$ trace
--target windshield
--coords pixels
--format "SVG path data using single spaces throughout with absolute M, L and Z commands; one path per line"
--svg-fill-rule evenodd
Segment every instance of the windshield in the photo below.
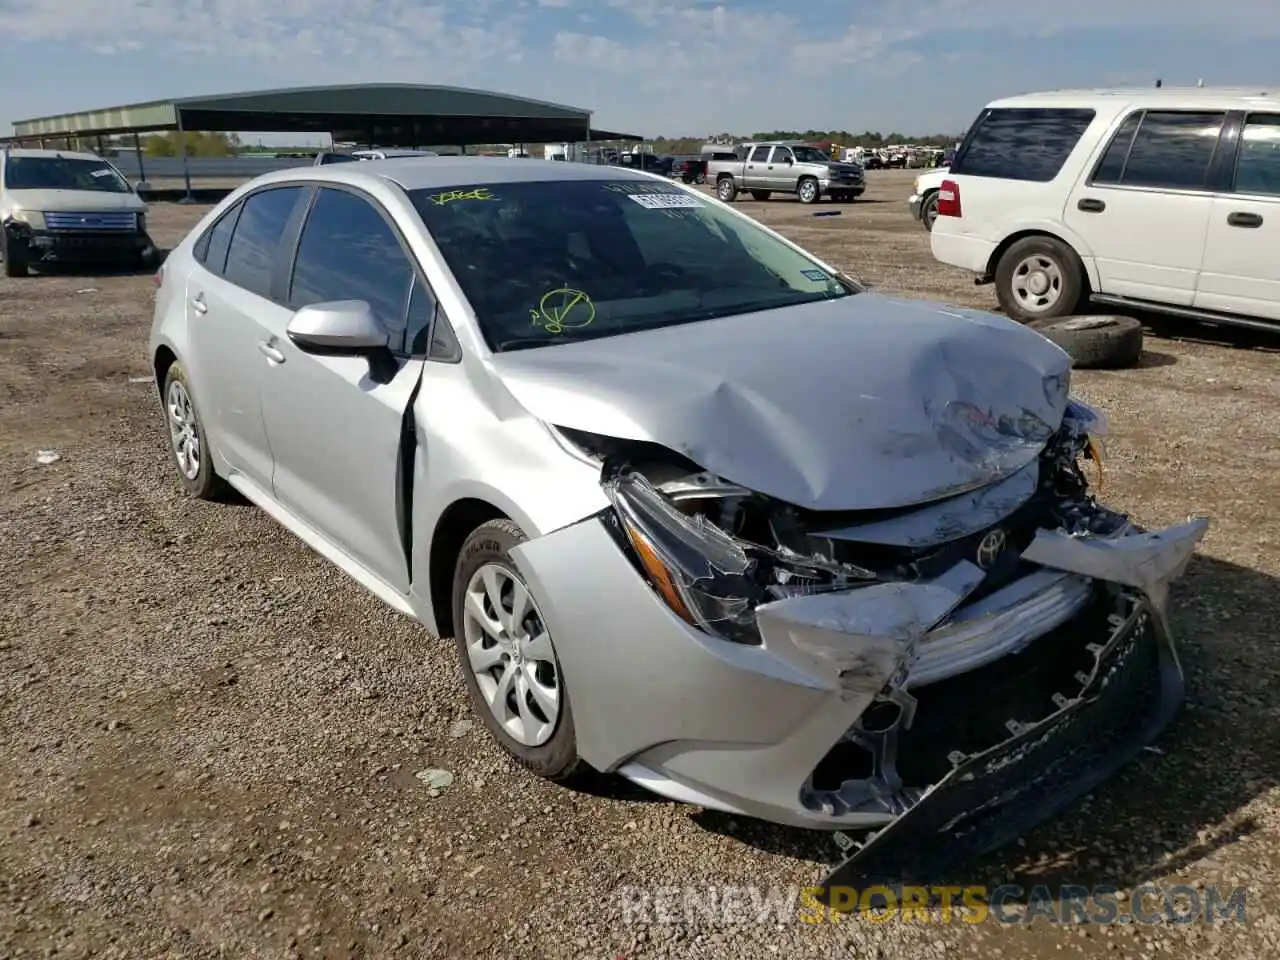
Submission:
M 830 162 L 830 158 L 828 154 L 816 148 L 804 146 L 800 146 L 791 148 L 797 161 L 801 163 L 823 163 Z
M 93 191 L 112 193 L 132 193 L 129 183 L 105 160 L 56 157 L 23 157 L 10 155 L 4 166 L 4 185 L 9 189 L 51 189 Z
M 741 217 L 713 207 L 704 197 L 673 184 L 635 180 L 609 181 L 586 179 L 492 184 L 461 184 L 451 188 L 411 191 L 410 196 L 474 310 L 489 348 L 499 351 L 586 339 L 848 296 L 860 290 Z

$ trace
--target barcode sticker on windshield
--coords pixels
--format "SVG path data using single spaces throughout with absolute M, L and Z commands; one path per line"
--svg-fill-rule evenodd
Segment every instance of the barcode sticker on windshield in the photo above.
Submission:
M 668 194 L 637 194 L 629 195 L 630 199 L 644 207 L 652 209 L 666 209 L 700 207 L 704 205 L 700 199 L 692 195 L 681 193 L 672 193 Z

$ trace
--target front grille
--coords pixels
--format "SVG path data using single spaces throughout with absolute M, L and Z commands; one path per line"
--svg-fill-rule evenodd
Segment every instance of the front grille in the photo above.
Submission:
M 113 212 L 46 212 L 44 216 L 46 227 L 53 232 L 111 231 L 134 231 L 137 227 L 137 213 L 113 211 Z

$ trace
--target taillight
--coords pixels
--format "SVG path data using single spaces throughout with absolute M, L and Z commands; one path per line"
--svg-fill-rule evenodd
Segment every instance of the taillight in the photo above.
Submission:
M 956 181 L 948 179 L 943 181 L 939 188 L 936 209 L 938 217 L 962 217 L 962 211 L 959 185 Z

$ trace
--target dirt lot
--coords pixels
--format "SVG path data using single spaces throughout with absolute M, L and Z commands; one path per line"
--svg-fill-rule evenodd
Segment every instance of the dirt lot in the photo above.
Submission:
M 1189 703 L 1159 746 L 1080 806 L 1008 852 L 974 865 L 966 883 L 1246 885 L 1248 923 L 1076 926 L 851 921 L 835 924 L 623 923 L 621 887 L 689 885 L 785 887 L 813 883 L 838 855 L 829 837 L 707 814 L 653 799 L 606 777 L 580 793 L 538 782 L 505 762 L 471 717 L 450 647 L 385 609 L 254 508 L 183 501 L 167 453 L 145 349 L 152 297 L 148 276 L 0 278 L 0 869 L 0 956 L 213 957 L 267 956 L 634 957 L 1280 956 L 1275 880 L 1280 873 L 1280 732 L 1275 634 L 1280 615 L 1280 376 L 1269 344 L 1158 338 L 1137 370 L 1076 374 L 1077 390 L 1112 416 L 1105 495 L 1150 525 L 1208 513 L 1214 524 L 1172 603 L 1189 676 Z M 991 307 L 992 292 L 930 261 L 926 234 L 905 212 L 910 175 L 872 172 L 869 198 L 825 219 L 789 200 L 742 206 L 883 290 Z M 159 244 L 173 245 L 203 208 L 156 206 L 151 217 Z M 457 782 L 435 797 L 412 774 L 430 766 L 454 771 Z M 40 450 L 57 451 L 56 463 L 37 463 Z

